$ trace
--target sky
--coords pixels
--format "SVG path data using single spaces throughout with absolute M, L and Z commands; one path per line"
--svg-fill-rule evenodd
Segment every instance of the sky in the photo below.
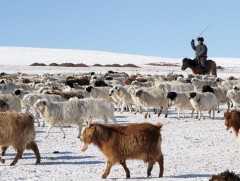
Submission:
M 208 48 L 208 57 L 240 57 L 240 0 L 234 0 L 229 1 L 223 0 L 127 0 L 47 0 L 0 0 L 0 46 L 32 47 L 89 50 L 95 50 L 122 53 L 173 58 L 194 57 L 194 52 L 191 48 L 190 41 L 195 38 L 208 26 L 210 27 L 202 35 Z

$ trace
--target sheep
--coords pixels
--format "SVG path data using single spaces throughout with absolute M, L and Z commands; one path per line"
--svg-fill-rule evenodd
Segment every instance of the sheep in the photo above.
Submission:
M 169 106 L 173 105 L 174 106 L 178 109 L 178 120 L 180 117 L 180 111 L 182 111 L 182 117 L 185 118 L 183 111 L 183 110 L 190 109 L 192 110 L 192 114 L 190 115 L 193 117 L 194 110 L 190 102 L 189 97 L 189 92 L 180 93 L 176 92 L 168 92 L 167 97 L 169 100 L 170 98 L 170 102 Z
M 117 163 L 120 163 L 123 167 L 126 173 L 126 178 L 130 178 L 130 172 L 126 164 L 126 160 L 131 159 L 138 159 L 148 163 L 147 176 L 151 176 L 151 172 L 154 165 L 157 161 L 160 167 L 159 177 L 163 177 L 164 167 L 164 160 L 163 155 L 161 150 L 161 146 L 162 140 L 160 131 L 162 127 L 161 123 L 154 125 L 149 123 L 135 124 L 130 124 L 126 126 L 116 125 L 111 126 L 99 124 L 93 124 L 89 123 L 82 133 L 80 140 L 84 142 L 84 146 L 82 151 L 86 151 L 88 149 L 88 145 L 92 143 L 98 147 L 108 159 L 107 168 L 101 178 L 105 178 L 109 175 L 111 167 Z
M 113 98 L 112 100 L 111 96 L 109 96 L 109 91 L 110 87 L 99 87 L 88 86 L 85 90 L 89 93 L 91 98 L 101 98 L 107 100 L 109 102 L 113 102 Z
M 119 103 L 120 101 L 122 105 L 121 109 L 121 113 L 123 113 L 124 107 L 124 106 L 128 106 L 128 107 L 131 113 L 132 111 L 132 105 L 133 101 L 131 96 L 130 94 L 125 87 L 119 86 L 115 86 L 109 90 L 109 95 L 111 96 L 116 94 L 119 100 Z
M 194 91 L 200 93 L 202 92 L 202 87 L 205 85 L 212 85 L 210 86 L 214 85 L 214 81 L 205 81 L 195 78 L 194 77 L 191 81 L 193 86 L 194 86 Z
M 180 82 L 176 81 L 172 82 L 163 82 L 159 85 L 156 85 L 157 87 L 166 91 L 167 92 L 171 91 L 178 92 L 182 92 L 193 91 L 194 89 L 193 85 Z
M 219 105 L 223 104 L 227 104 L 228 108 L 229 111 L 230 105 L 229 100 L 226 95 L 228 93 L 221 88 L 219 87 L 212 87 L 209 85 L 204 85 L 202 88 L 202 93 L 206 92 L 210 92 L 214 93 L 217 98 L 218 104 L 218 113 L 220 113 L 220 110 Z
M 164 108 L 165 112 L 165 118 L 167 117 L 168 113 L 168 101 L 167 97 L 165 93 L 161 93 L 161 92 L 154 94 L 145 90 L 137 90 L 136 92 L 136 96 L 138 100 L 140 105 L 146 109 L 147 109 L 145 115 L 145 119 L 149 116 L 150 118 L 149 107 L 160 108 Z M 161 111 L 160 110 L 159 117 L 161 113 Z
M 62 133 L 63 138 L 65 138 L 65 134 L 62 127 L 65 124 L 69 123 L 78 125 L 79 132 L 78 136 L 79 138 L 82 129 L 83 121 L 84 121 L 83 117 L 88 117 L 86 116 L 87 112 L 87 106 L 85 102 L 75 101 L 57 102 L 53 102 L 46 99 L 38 99 L 34 104 L 33 108 L 39 112 L 42 119 L 43 118 L 48 124 L 48 129 L 47 133 L 45 137 L 46 138 L 48 137 L 51 129 L 56 125 L 58 125 Z
M 9 110 L 15 111 L 17 112 L 21 112 L 22 110 L 21 100 L 20 99 L 16 97 L 11 94 L 0 94 L 0 99 L 6 102 L 9 106 Z
M 7 112 L 5 111 L 10 110 L 10 108 L 9 104 L 4 101 L 5 100 L 0 100 L 0 112 Z
M 15 165 L 21 157 L 25 149 L 30 149 L 34 152 L 36 159 L 36 163 L 40 163 L 41 159 L 37 144 L 34 140 L 35 138 L 34 122 L 33 117 L 29 115 L 24 113 L 10 112 L 0 112 L 0 144 L 3 148 L 3 152 L 2 154 L 4 155 L 6 150 L 9 146 L 13 146 L 13 148 L 17 150 L 17 152 L 16 156 L 11 164 L 11 166 Z M 0 156 L 0 160 L 3 164 L 4 162 L 4 158 L 3 160 Z
M 22 106 L 26 108 L 26 113 L 31 114 L 29 110 L 30 110 L 31 106 L 32 108 L 34 104 L 38 99 L 43 99 L 45 98 L 52 101 L 57 101 L 59 102 L 66 101 L 66 99 L 58 95 L 39 94 L 35 93 L 29 93 L 31 94 L 27 94 L 23 96 L 22 105 Z M 40 121 L 38 120 L 39 114 L 35 109 L 34 119 L 35 118 L 36 120 L 39 127 L 40 125 Z M 43 121 L 42 127 L 46 126 L 45 125 L 45 122 Z
M 239 131 L 240 127 L 240 112 L 239 110 L 235 110 L 235 109 L 228 112 L 225 112 L 224 115 L 224 119 L 227 132 L 230 128 L 233 128 L 235 135 L 237 138 L 240 145 Z
M 240 177 L 233 172 L 231 172 L 228 170 L 226 170 L 226 171 L 217 175 L 212 175 L 209 180 L 210 181 L 240 181 Z
M 213 115 L 212 119 L 216 118 L 215 117 L 215 109 L 217 106 L 218 105 L 216 96 L 212 93 L 208 92 L 204 93 L 190 92 L 189 95 L 190 102 L 195 110 L 198 111 L 199 111 L 198 119 L 200 120 L 202 116 L 204 120 L 205 119 L 202 113 L 202 111 L 207 110 L 209 111 L 209 117 L 211 117 L 211 111 L 213 111 Z

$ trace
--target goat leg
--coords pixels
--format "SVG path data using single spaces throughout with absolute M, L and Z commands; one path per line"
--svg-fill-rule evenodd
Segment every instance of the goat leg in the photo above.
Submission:
M 109 175 L 110 171 L 110 170 L 113 165 L 110 161 L 108 161 L 106 170 L 105 171 L 103 175 L 102 174 L 102 178 L 104 178 L 104 179 Z
M 123 167 L 126 173 L 126 178 L 130 178 L 130 172 L 126 165 L 126 160 L 122 161 L 120 163 Z

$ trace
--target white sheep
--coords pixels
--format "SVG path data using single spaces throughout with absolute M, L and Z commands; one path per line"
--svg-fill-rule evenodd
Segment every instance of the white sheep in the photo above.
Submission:
M 229 98 L 227 98 L 226 93 L 227 95 L 227 91 L 225 91 L 225 89 L 221 87 L 212 87 L 208 85 L 204 85 L 202 89 L 202 92 L 210 92 L 214 93 L 217 98 L 218 102 L 218 112 L 219 114 L 220 110 L 219 106 L 223 104 L 227 104 L 228 108 L 227 110 L 229 110 L 230 106 Z
M 177 93 L 179 92 L 168 92 L 167 97 L 169 100 L 170 98 L 170 102 L 169 106 L 173 106 L 178 109 L 178 120 L 180 116 L 180 110 L 182 113 L 182 117 L 185 118 L 184 113 L 183 111 L 186 110 L 191 109 L 192 111 L 191 117 L 193 117 L 194 110 L 191 103 L 190 104 L 189 96 L 189 92 Z
M 200 112 L 198 112 L 198 118 L 200 120 L 202 116 L 204 120 L 205 119 L 202 113 L 202 111 L 209 111 L 209 117 L 211 117 L 211 111 L 213 111 L 213 115 L 212 117 L 214 120 L 215 116 L 215 108 L 216 108 L 218 104 L 216 96 L 212 93 L 210 92 L 202 93 L 192 92 L 188 94 L 190 95 L 189 96 L 190 102 L 195 110 Z

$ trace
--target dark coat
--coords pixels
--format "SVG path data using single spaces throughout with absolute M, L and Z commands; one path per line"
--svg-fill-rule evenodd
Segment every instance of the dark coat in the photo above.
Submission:
M 196 51 L 196 57 L 195 58 L 207 57 L 207 52 L 208 50 L 206 45 L 204 44 L 195 46 L 195 44 L 193 40 L 191 43 L 192 49 Z

